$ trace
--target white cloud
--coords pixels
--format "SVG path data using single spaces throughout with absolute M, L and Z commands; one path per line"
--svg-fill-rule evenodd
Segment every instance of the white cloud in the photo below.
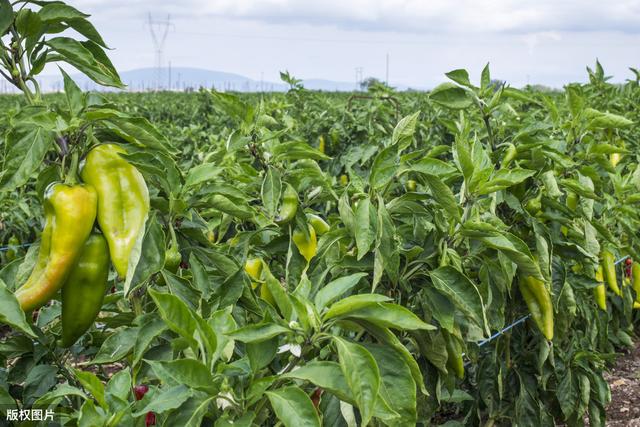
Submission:
M 339 28 L 407 33 L 462 32 L 509 32 L 522 33 L 560 31 L 605 31 L 640 32 L 640 0 L 616 0 L 605 3 L 599 0 L 575 0 L 569 1 L 547 0 L 457 0 L 289 0 L 184 0 L 179 2 L 151 0 L 86 0 L 81 3 L 89 8 L 105 10 L 108 14 L 126 7 L 130 15 L 140 15 L 151 11 L 156 14 L 170 13 L 180 19 L 210 16 L 277 24 L 287 23 L 335 26 Z
M 622 81 L 628 76 L 627 66 L 637 66 L 637 47 L 640 43 L 640 0 L 613 0 L 605 4 L 594 0 L 457 0 L 330 0 L 318 1 L 296 0 L 68 0 L 76 7 L 93 15 L 91 19 L 113 50 L 109 53 L 119 70 L 154 66 L 153 46 L 145 21 L 149 12 L 159 20 L 170 14 L 175 27 L 169 33 L 164 58 L 175 66 L 190 66 L 239 73 L 255 79 L 279 80 L 279 71 L 288 69 L 297 77 L 353 81 L 355 67 L 364 67 L 364 75 L 385 78 L 385 57 L 388 52 L 391 58 L 390 82 L 418 86 L 432 86 L 444 80 L 443 74 L 455 68 L 467 68 L 476 76 L 489 60 L 494 77 L 504 79 L 517 86 L 530 81 L 557 86 L 586 78 L 585 67 L 600 59 L 607 73 Z

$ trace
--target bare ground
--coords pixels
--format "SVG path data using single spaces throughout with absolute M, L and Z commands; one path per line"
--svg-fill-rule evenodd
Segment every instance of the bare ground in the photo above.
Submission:
M 612 398 L 611 402 L 607 409 L 607 426 L 614 427 L 640 427 L 640 342 L 638 342 L 633 349 L 625 352 L 622 356 L 617 359 L 613 368 L 609 372 L 605 373 L 605 378 L 610 385 Z

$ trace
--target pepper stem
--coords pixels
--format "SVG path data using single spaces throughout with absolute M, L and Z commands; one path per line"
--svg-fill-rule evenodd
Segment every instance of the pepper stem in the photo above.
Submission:
M 77 174 L 79 161 L 79 156 L 77 151 L 74 151 L 71 155 L 71 162 L 67 171 L 65 178 L 65 183 L 72 185 L 78 182 Z

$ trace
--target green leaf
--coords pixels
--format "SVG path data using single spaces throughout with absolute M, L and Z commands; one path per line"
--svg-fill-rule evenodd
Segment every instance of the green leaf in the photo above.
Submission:
M 622 116 L 607 112 L 601 112 L 590 108 L 584 109 L 584 116 L 590 120 L 589 125 L 589 129 L 615 129 L 624 128 L 632 125 L 634 122 Z
M 367 276 L 367 273 L 358 273 L 336 279 L 335 279 L 319 290 L 314 299 L 315 306 L 319 311 L 321 310 L 336 299 L 356 286 L 362 278 Z
M 404 362 L 403 358 L 393 349 L 382 345 L 378 345 L 367 343 L 365 346 L 373 356 L 379 368 L 381 377 L 380 394 L 387 402 L 392 409 L 400 415 L 402 422 L 408 425 L 416 425 L 417 419 L 417 409 L 416 384 L 409 368 Z
M 71 386 L 65 383 L 63 383 L 58 385 L 55 389 L 48 392 L 37 399 L 33 404 L 34 407 L 47 406 L 65 398 L 69 398 L 72 396 L 77 396 L 83 399 L 87 399 L 87 397 L 83 391 L 76 387 Z
M 0 36 L 4 35 L 12 24 L 14 18 L 11 3 L 7 0 L 0 0 Z
M 148 412 L 154 412 L 158 414 L 161 414 L 167 411 L 175 409 L 179 407 L 190 397 L 192 393 L 189 387 L 185 384 L 181 384 L 176 386 L 160 389 L 153 396 L 151 401 L 142 409 L 132 414 L 135 418 L 144 415 Z
M 541 280 L 546 280 L 541 272 L 538 264 L 534 259 L 526 243 L 514 235 L 510 233 L 498 230 L 492 225 L 487 223 L 466 221 L 463 225 L 462 235 L 480 241 L 485 245 L 501 252 L 517 265 L 523 275 L 528 276 L 533 276 Z
M 374 303 L 382 302 L 386 302 L 390 300 L 389 297 L 379 294 L 362 294 L 358 295 L 353 295 L 338 301 L 332 305 L 329 309 L 323 316 L 324 319 L 328 320 L 332 318 L 343 316 Z
M 132 389 L 132 379 L 130 371 L 126 369 L 123 369 L 112 376 L 109 380 L 106 387 L 105 392 L 107 403 L 112 407 L 111 401 L 115 398 L 126 402 Z
M 460 208 L 451 189 L 441 179 L 434 175 L 424 174 L 427 184 L 430 188 L 432 196 L 449 217 L 459 222 L 461 217 Z
M 295 386 L 290 386 L 283 388 L 266 392 L 266 394 L 279 420 L 287 427 L 320 427 L 320 420 L 317 412 L 311 400 L 304 391 Z
M 488 333 L 488 328 L 486 318 L 485 308 L 480 294 L 474 283 L 461 272 L 451 266 L 444 266 L 430 272 L 430 277 L 435 288 L 449 299 L 456 307 L 461 312 L 471 321 L 480 328 Z
M 361 345 L 347 341 L 341 338 L 334 337 L 334 341 L 337 347 L 340 366 L 347 383 L 353 395 L 361 414 L 362 419 L 361 425 L 367 425 L 371 419 L 373 415 L 380 386 L 380 372 L 375 360 L 369 351 Z
M 426 323 L 419 319 L 416 315 L 406 308 L 396 304 L 390 303 L 373 303 L 354 311 L 350 311 L 345 317 L 350 318 L 363 319 L 382 327 L 393 328 L 401 330 L 413 330 L 417 329 L 432 330 L 436 329 L 435 327 Z
M 280 177 L 280 175 L 275 168 L 269 167 L 263 180 L 261 190 L 261 194 L 263 205 L 267 211 L 268 214 L 272 219 L 276 214 L 282 190 L 282 183 Z
M 398 170 L 399 165 L 398 152 L 398 146 L 392 145 L 380 151 L 375 158 L 371 169 L 370 182 L 371 187 L 375 189 L 379 189 L 387 185 L 395 176 Z
M 457 171 L 456 168 L 448 163 L 438 159 L 429 157 L 426 157 L 411 165 L 407 170 L 408 171 L 414 172 L 427 175 L 432 175 L 437 177 L 442 178 L 449 176 L 453 174 Z
M 0 279 L 0 322 L 10 326 L 24 333 L 30 337 L 36 338 L 36 334 L 32 330 L 31 325 L 27 322 L 24 311 L 20 307 L 20 305 L 14 294 L 7 289 L 6 285 L 2 279 Z
M 110 86 L 118 88 L 123 88 L 124 86 L 114 67 L 108 60 L 99 46 L 91 41 L 82 43 L 67 37 L 58 37 L 47 40 L 46 43 L 53 51 L 57 52 L 64 61 L 75 67 L 97 83 L 106 86 Z
M 448 77 L 455 82 L 463 86 L 467 87 L 472 88 L 473 86 L 470 81 L 468 72 L 464 69 L 457 69 L 444 74 Z
M 494 174 L 489 181 L 480 184 L 477 189 L 477 194 L 484 195 L 510 187 L 519 183 L 536 174 L 536 171 L 519 168 L 514 168 L 512 169 L 501 169 Z
M 67 106 L 72 116 L 77 116 L 80 112 L 85 106 L 84 95 L 80 89 L 77 85 L 64 70 L 60 69 L 60 71 L 63 75 L 64 83 L 65 94 L 67 102 Z
M 355 230 L 355 235 L 357 250 L 357 259 L 360 260 L 368 253 L 375 239 L 375 231 L 376 215 L 375 208 L 371 203 L 368 197 L 359 201 L 359 203 L 355 215 L 355 222 L 354 226 Z
M 53 133 L 39 126 L 25 125 L 15 127 L 8 133 L 4 144 L 7 150 L 4 154 L 2 166 L 0 170 L 0 192 L 5 191 L 11 191 L 25 184 L 41 166 L 43 164 L 45 155 L 51 146 L 53 139 Z
M 224 169 L 217 165 L 213 163 L 204 163 L 190 168 L 185 179 L 184 190 L 190 189 L 198 185 L 206 182 L 211 181 L 218 177 L 224 170 Z
M 443 83 L 432 90 L 429 95 L 430 100 L 436 103 L 452 109 L 464 109 L 472 105 L 473 100 L 466 90 L 452 83 Z
M 135 344 L 138 333 L 138 327 L 130 327 L 121 329 L 111 334 L 103 343 L 95 357 L 83 363 L 84 364 L 103 364 L 116 362 L 121 360 L 130 353 Z
M 258 324 L 253 324 L 240 328 L 226 334 L 235 340 L 247 343 L 255 343 L 264 341 L 283 334 L 291 332 L 289 329 L 274 323 L 262 323 Z
M 419 111 L 401 119 L 394 129 L 391 141 L 391 145 L 397 145 L 399 150 L 395 152 L 401 151 L 408 147 L 412 143 L 420 112 Z
M 129 258 L 129 265 L 124 285 L 124 292 L 125 298 L 133 290 L 140 286 L 154 274 L 162 270 L 164 265 L 165 241 L 165 236 L 154 214 L 147 221 L 145 228 L 141 232 Z
M 292 141 L 283 143 L 275 145 L 272 149 L 273 161 L 277 162 L 306 159 L 319 160 L 326 160 L 330 158 L 318 150 L 301 141 Z
M 156 376 L 165 384 L 170 386 L 185 385 L 193 389 L 199 390 L 213 394 L 218 392 L 218 382 L 214 380 L 210 370 L 203 364 L 199 361 L 194 359 L 179 359 L 166 362 L 147 360 L 144 361 L 150 365 Z
M 142 324 L 138 332 L 134 346 L 132 366 L 136 366 L 141 360 L 144 354 L 144 353 L 155 338 L 167 329 L 166 323 L 161 319 L 154 315 L 154 317 Z
M 208 199 L 208 205 L 213 208 L 237 218 L 244 220 L 248 220 L 252 219 L 254 215 L 253 210 L 246 202 L 240 203 L 236 200 L 232 200 L 224 195 L 216 194 Z
M 483 69 L 481 73 L 481 89 L 485 90 L 484 89 L 488 88 L 491 83 L 491 77 L 489 63 L 487 63 Z
M 107 408 L 107 404 L 105 398 L 105 394 L 104 385 L 96 375 L 90 372 L 76 369 L 73 369 L 74 374 L 79 382 L 96 400 L 101 407 L 105 409 Z
M 284 378 L 294 378 L 311 382 L 317 386 L 328 391 L 344 401 L 355 404 L 345 378 L 338 363 L 330 361 L 312 361 L 282 376 Z
M 197 344 L 194 335 L 196 328 L 196 322 L 189 307 L 180 299 L 174 295 L 159 292 L 153 289 L 149 289 L 149 293 L 157 306 L 160 315 L 169 328 L 188 341 L 192 348 L 197 349 Z

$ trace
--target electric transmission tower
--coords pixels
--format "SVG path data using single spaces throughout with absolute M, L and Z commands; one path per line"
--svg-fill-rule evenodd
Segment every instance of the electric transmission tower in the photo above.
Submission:
M 155 89 L 159 90 L 163 88 L 164 78 L 163 65 L 163 51 L 170 27 L 172 27 L 170 14 L 168 15 L 166 20 L 154 20 L 149 12 L 147 25 L 148 25 L 154 45 L 155 51 L 155 66 L 156 70 L 155 83 Z

